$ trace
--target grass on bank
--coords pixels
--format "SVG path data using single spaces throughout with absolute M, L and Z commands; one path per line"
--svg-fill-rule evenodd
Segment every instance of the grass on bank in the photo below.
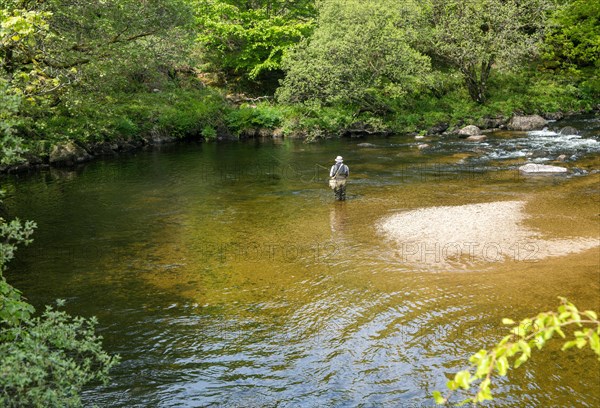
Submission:
M 582 78 L 536 74 L 513 73 L 509 74 L 498 74 L 492 78 L 489 87 L 490 99 L 483 106 L 472 101 L 457 75 L 440 75 L 438 82 L 426 92 L 401 99 L 386 101 L 387 107 L 385 114 L 375 114 L 351 105 L 337 106 L 325 106 L 315 102 L 292 105 L 283 105 L 268 101 L 251 104 L 232 105 L 227 99 L 224 90 L 204 87 L 174 87 L 156 92 L 114 93 L 104 95 L 73 93 L 66 96 L 65 102 L 22 125 L 28 143 L 35 151 L 48 150 L 51 145 L 69 140 L 86 143 L 147 138 L 157 134 L 179 138 L 216 139 L 218 135 L 238 138 L 257 134 L 258 129 L 278 130 L 283 136 L 304 138 L 310 141 L 321 138 L 338 137 L 350 129 L 365 129 L 371 131 L 389 131 L 399 133 L 426 133 L 428 129 L 441 123 L 454 127 L 472 124 L 483 126 L 486 118 L 507 118 L 514 114 L 542 114 L 550 112 L 570 112 L 589 111 L 597 107 L 600 99 L 600 80 L 598 75 L 588 75 Z

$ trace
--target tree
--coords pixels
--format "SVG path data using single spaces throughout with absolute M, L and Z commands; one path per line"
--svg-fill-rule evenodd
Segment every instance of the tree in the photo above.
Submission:
M 107 382 L 109 370 L 119 361 L 118 356 L 110 356 L 102 349 L 101 338 L 95 334 L 96 320 L 70 316 L 64 312 L 48 307 L 40 316 L 34 317 L 34 308 L 22 298 L 21 292 L 10 285 L 3 276 L 9 262 L 14 256 L 18 244 L 29 244 L 36 225 L 32 221 L 22 222 L 17 219 L 8 222 L 0 216 L 0 407 L 76 407 L 81 406 L 80 392 L 83 386 L 93 381 Z M 58 300 L 59 306 L 65 302 Z
M 428 40 L 430 51 L 459 70 L 463 77 L 470 96 L 475 102 L 485 103 L 488 81 L 493 69 L 510 69 L 515 67 L 527 57 L 534 55 L 543 36 L 543 30 L 550 4 L 548 0 L 429 0 L 428 12 L 432 30 Z
M 40 56 L 38 42 L 47 36 L 48 30 L 47 18 L 51 17 L 49 13 L 32 10 L 18 9 L 13 7 L 0 9 L 0 73 L 6 82 L 2 84 L 5 88 L 9 86 L 15 90 L 17 94 L 26 94 L 29 89 L 44 87 L 48 78 L 37 68 L 37 61 Z
M 402 96 L 416 89 L 422 84 L 424 75 L 429 69 L 429 59 L 415 50 L 412 45 L 416 38 L 415 23 L 418 17 L 419 9 L 415 1 L 404 1 L 400 7 L 398 2 L 386 0 L 358 1 L 322 0 L 319 4 L 319 15 L 316 29 L 312 37 L 305 40 L 286 54 L 282 63 L 287 74 L 278 93 L 278 100 L 289 103 L 316 100 L 329 104 L 343 103 L 356 105 L 364 109 L 377 111 L 387 109 L 387 99 Z
M 35 67 L 28 66 L 26 70 L 21 66 L 23 59 L 35 59 L 36 42 L 45 36 L 48 28 L 46 21 L 48 14 L 44 13 L 19 9 L 0 9 L 0 166 L 13 164 L 19 161 L 24 150 L 21 138 L 16 135 L 15 127 L 19 124 L 18 115 L 23 99 L 32 88 L 40 89 L 47 86 L 46 79 Z
M 3 123 L 11 123 L 10 128 L 0 129 L 0 135 L 9 147 L 0 157 L 2 163 L 15 159 L 24 144 L 29 147 L 35 144 L 30 141 L 41 135 L 50 138 L 62 136 L 46 134 L 47 125 L 52 119 L 62 120 L 80 117 L 82 108 L 89 99 L 125 91 L 153 90 L 178 79 L 179 73 L 190 71 L 188 57 L 192 42 L 191 27 L 193 16 L 187 0 L 109 0 L 99 1 L 77 0 L 0 0 L 0 92 L 1 98 L 12 100 L 10 109 L 0 109 L 5 117 Z M 108 117 L 105 111 L 98 110 L 97 118 Z M 93 133 L 103 126 L 93 122 Z M 12 119 L 8 120 L 8 110 Z
M 286 50 L 311 34 L 313 29 L 316 12 L 314 0 L 262 0 L 258 1 L 236 0 L 196 0 L 198 35 L 197 40 L 201 47 L 202 58 L 206 64 L 206 69 L 222 74 L 226 81 L 234 80 L 257 81 L 266 79 L 270 76 L 276 80 L 282 77 L 281 61 Z
M 158 64 L 180 58 L 183 52 L 178 43 L 184 36 L 181 32 L 192 20 L 192 14 L 185 0 L 148 0 L 141 2 L 137 0 L 107 0 L 99 2 L 92 2 L 85 0 L 0 0 L 4 30 L 0 34 L 3 38 L 0 48 L 0 70 L 14 88 L 17 84 L 28 97 L 40 97 L 85 80 L 90 84 L 101 82 L 115 76 L 106 74 L 140 69 L 140 55 L 147 64 L 150 60 Z M 171 47 L 164 47 L 166 41 Z
M 600 70 L 600 3 L 583 0 L 574 0 L 561 6 L 552 14 L 543 47 L 543 57 L 547 66 L 551 68 L 559 68 L 573 72 L 586 67 L 594 67 Z
M 541 350 L 556 333 L 565 340 L 566 336 L 563 330 L 570 326 L 574 326 L 578 329 L 573 333 L 575 339 L 564 342 L 562 351 L 575 347 L 581 349 L 588 345 L 600 360 L 600 321 L 596 312 L 589 310 L 582 312 L 565 298 L 561 298 L 561 304 L 556 312 L 543 312 L 532 318 L 523 319 L 517 325 L 512 319 L 503 319 L 504 324 L 513 326 L 508 334 L 494 347 L 490 350 L 481 350 L 469 358 L 471 365 L 468 369 L 456 373 L 453 380 L 448 381 L 447 386 L 450 390 L 450 394 L 445 397 L 437 390 L 432 394 L 437 404 L 444 404 L 448 402 L 453 393 L 461 389 L 468 391 L 473 387 L 477 388 L 475 393 L 458 405 L 469 403 L 475 404 L 493 399 L 491 389 L 492 381 L 495 375 L 506 376 L 512 364 L 515 369 L 519 367 L 529 359 L 534 348 Z

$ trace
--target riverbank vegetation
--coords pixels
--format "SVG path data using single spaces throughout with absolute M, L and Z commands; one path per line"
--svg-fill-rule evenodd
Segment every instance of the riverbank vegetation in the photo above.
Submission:
M 111 356 L 102 349 L 101 338 L 95 334 L 96 318 L 87 319 L 71 316 L 65 312 L 48 306 L 39 316 L 34 316 L 35 310 L 18 289 L 10 285 L 3 276 L 19 245 L 29 245 L 36 225 L 30 221 L 25 222 L 15 219 L 9 222 L 0 215 L 0 374 L 0 405 L 4 407 L 34 407 L 65 406 L 74 407 L 82 405 L 80 393 L 83 386 L 92 382 L 107 382 L 110 369 L 119 361 L 119 356 Z M 57 300 L 59 307 L 64 305 L 64 301 Z M 0 210 L 3 203 L 0 199 Z
M 252 136 L 267 128 L 267 134 L 312 138 L 338 136 L 356 129 L 368 132 L 424 132 L 471 123 L 490 126 L 516 113 L 567 113 L 597 109 L 600 98 L 599 26 L 600 6 L 581 0 L 543 0 L 511 1 L 487 0 L 450 1 L 432 0 L 350 2 L 337 0 L 257 1 L 223 0 L 188 0 L 148 1 L 112 0 L 92 2 L 77 0 L 2 0 L 0 19 L 0 82 L 3 164 L 16 161 L 26 149 L 38 156 L 47 156 L 54 144 L 72 141 L 89 150 L 90 143 L 138 140 L 142 143 L 183 137 L 204 138 Z

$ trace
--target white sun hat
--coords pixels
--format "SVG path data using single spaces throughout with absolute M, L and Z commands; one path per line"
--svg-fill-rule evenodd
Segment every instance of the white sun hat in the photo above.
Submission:
M 336 162 L 343 162 L 343 160 L 342 156 L 337 156 L 335 159 Z

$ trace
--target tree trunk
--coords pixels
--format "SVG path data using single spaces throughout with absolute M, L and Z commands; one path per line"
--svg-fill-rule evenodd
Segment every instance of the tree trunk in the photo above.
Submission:
M 11 77 L 14 72 L 15 68 L 13 58 L 13 50 L 11 46 L 10 46 L 5 49 L 5 51 L 4 60 L 2 64 L 3 67 L 7 74 Z
M 480 104 L 482 104 L 486 102 L 487 81 L 491 72 L 492 60 L 488 61 L 485 61 L 481 63 L 480 71 L 478 73 L 476 68 L 472 66 L 463 68 L 461 70 L 464 76 L 466 85 L 470 96 L 472 100 Z

